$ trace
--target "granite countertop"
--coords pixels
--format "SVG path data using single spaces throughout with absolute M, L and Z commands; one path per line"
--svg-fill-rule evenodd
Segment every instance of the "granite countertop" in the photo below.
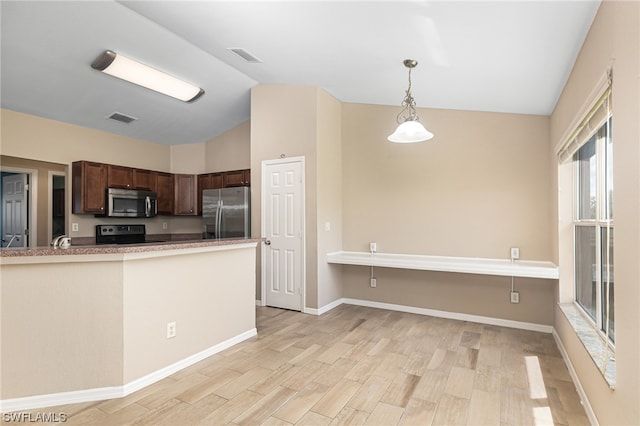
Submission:
M 252 238 L 248 239 L 240 238 L 238 239 L 210 240 L 211 239 L 188 240 L 177 240 L 161 242 L 150 242 L 139 244 L 131 244 L 119 245 L 115 244 L 95 245 L 72 245 L 68 248 L 37 247 L 33 248 L 18 248 L 0 249 L 0 257 L 52 256 L 77 255 L 100 254 L 131 253 L 137 253 L 181 249 L 207 247 L 261 242 L 261 238 Z

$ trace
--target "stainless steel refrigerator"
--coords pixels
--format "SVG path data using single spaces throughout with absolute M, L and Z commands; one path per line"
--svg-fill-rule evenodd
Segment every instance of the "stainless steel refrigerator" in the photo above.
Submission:
M 232 187 L 228 188 L 205 190 L 203 191 L 202 210 L 204 225 L 204 239 L 210 239 L 235 238 L 250 238 L 250 187 Z

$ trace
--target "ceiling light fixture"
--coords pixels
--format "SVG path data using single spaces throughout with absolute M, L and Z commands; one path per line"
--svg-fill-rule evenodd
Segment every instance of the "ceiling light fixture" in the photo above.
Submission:
M 430 132 L 419 122 L 419 118 L 415 109 L 415 101 L 411 93 L 411 72 L 418 64 L 417 60 L 407 59 L 402 62 L 409 69 L 408 88 L 406 91 L 406 95 L 401 104 L 403 108 L 397 116 L 397 121 L 399 125 L 393 134 L 388 137 L 388 141 L 399 143 L 411 143 L 425 141 L 431 139 L 434 135 Z
M 205 93 L 203 89 L 178 79 L 172 76 L 109 50 L 106 50 L 95 59 L 91 65 L 95 69 L 116 77 L 186 102 L 192 102 L 198 99 Z

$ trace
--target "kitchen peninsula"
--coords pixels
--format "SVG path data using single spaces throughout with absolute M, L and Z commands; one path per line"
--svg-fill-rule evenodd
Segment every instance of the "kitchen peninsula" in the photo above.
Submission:
M 0 250 L 1 280 L 2 359 L 1 410 L 6 411 L 120 397 L 131 393 L 230 346 L 255 335 L 255 268 L 257 239 L 205 240 L 122 246 L 73 246 L 67 249 L 44 248 Z

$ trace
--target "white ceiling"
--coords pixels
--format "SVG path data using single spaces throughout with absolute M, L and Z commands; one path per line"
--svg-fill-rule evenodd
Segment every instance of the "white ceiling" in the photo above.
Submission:
M 537 1 L 229 1 L 1 1 L 1 107 L 13 110 L 163 144 L 204 143 L 250 118 L 250 89 L 257 84 L 291 84 L 319 86 L 343 102 L 400 105 L 407 86 L 407 71 L 402 64 L 403 58 L 416 58 L 420 64 L 412 73 L 414 99 L 420 107 L 551 115 L 599 5 L 599 0 Z M 95 71 L 89 65 L 102 51 L 113 50 L 202 87 L 207 93 L 194 103 L 184 103 Z M 264 62 L 248 63 L 226 49 L 243 47 Z M 116 111 L 139 119 L 128 125 L 104 118 Z

